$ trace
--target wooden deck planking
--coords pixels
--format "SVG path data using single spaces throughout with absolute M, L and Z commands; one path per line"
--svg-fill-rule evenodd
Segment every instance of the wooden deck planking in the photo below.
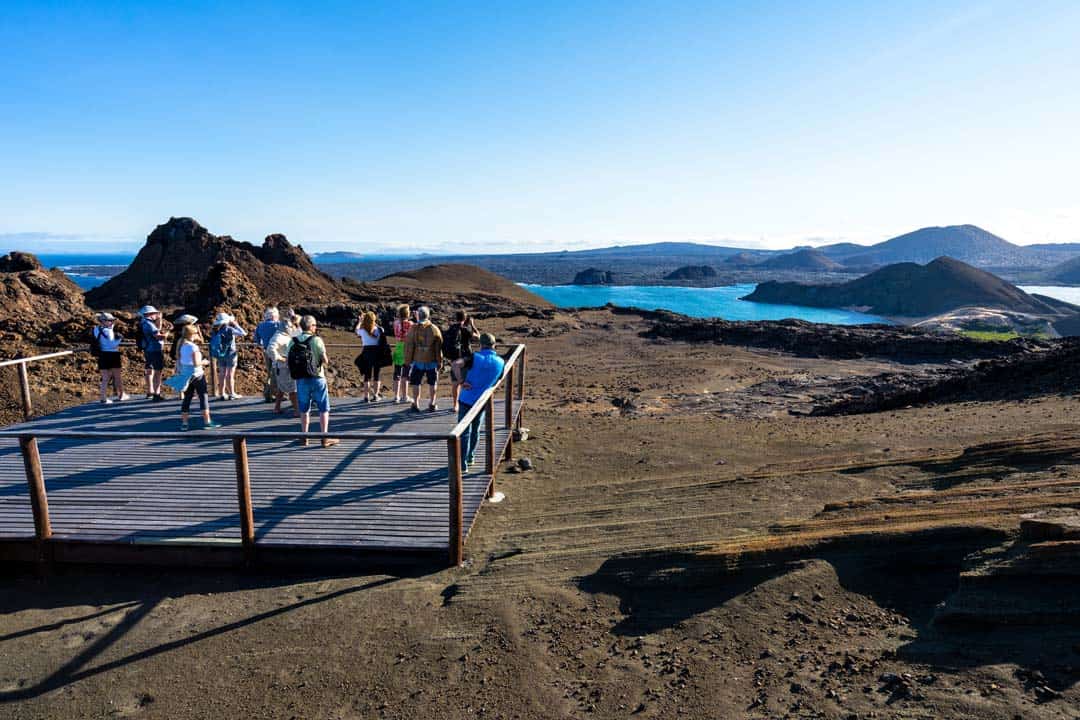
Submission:
M 224 424 L 220 440 L 98 439 L 42 438 L 39 443 L 55 539 L 110 543 L 238 543 L 240 534 L 231 434 L 248 431 L 298 431 L 296 418 L 270 415 L 269 406 L 256 399 L 210 403 L 216 419 Z M 331 449 L 272 440 L 250 439 L 248 445 L 256 539 L 263 546 L 405 549 L 442 549 L 447 547 L 449 503 L 445 440 L 348 440 Z M 107 406 L 87 404 L 14 426 L 12 430 L 176 431 L 179 421 L 175 403 L 154 404 L 141 399 Z M 449 432 L 457 419 L 450 410 L 415 415 L 392 403 L 365 404 L 354 398 L 334 398 L 331 416 L 331 432 Z M 33 524 L 22 460 L 15 439 L 0 439 L 0 540 L 33 538 Z M 471 529 L 490 480 L 482 470 L 486 439 L 481 435 L 476 470 L 463 476 L 464 528 Z M 496 449 L 501 452 L 507 440 L 502 402 L 496 402 Z

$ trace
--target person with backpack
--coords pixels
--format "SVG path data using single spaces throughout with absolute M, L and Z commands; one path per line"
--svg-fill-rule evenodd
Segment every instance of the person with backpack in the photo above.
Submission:
M 404 358 L 405 342 L 409 331 L 413 325 L 410 315 L 410 307 L 406 304 L 400 304 L 396 310 L 396 315 L 392 327 L 395 340 L 392 356 L 394 370 L 393 375 L 394 403 L 398 404 L 405 401 L 408 396 L 409 366 L 405 364 Z
M 300 416 L 301 432 L 308 433 L 311 404 L 315 405 L 319 412 L 320 433 L 328 434 L 330 404 L 325 372 L 328 363 L 325 345 L 317 333 L 316 319 L 310 315 L 304 315 L 300 321 L 301 333 L 290 342 L 287 359 L 291 376 L 296 380 L 298 405 Z M 338 439 L 323 437 L 321 444 L 324 449 L 340 444 Z M 308 442 L 305 437 L 298 441 L 301 446 L 307 446 Z
M 485 392 L 496 384 L 503 375 L 506 362 L 493 350 L 497 340 L 489 333 L 484 333 L 479 336 L 480 350 L 473 355 L 462 387 L 458 417 L 459 422 L 464 419 Z M 461 450 L 461 467 L 464 472 L 473 464 L 481 427 L 486 409 L 476 415 L 460 436 Z
M 146 305 L 139 309 L 140 322 L 139 330 L 136 334 L 136 345 L 144 353 L 144 373 L 146 381 L 146 398 L 158 403 L 164 399 L 161 394 L 164 363 L 164 350 L 163 341 L 167 337 L 161 327 L 161 313 L 151 305 Z
M 207 384 L 203 368 L 204 359 L 198 343 L 203 340 L 198 328 L 193 322 L 183 326 L 178 354 L 177 375 L 169 379 L 168 384 L 178 390 L 182 396 L 181 411 L 181 431 L 188 431 L 190 408 L 193 397 L 197 394 L 202 418 L 202 429 L 212 429 L 221 427 L 220 423 L 213 422 L 211 418 Z
M 183 337 L 184 327 L 188 325 L 196 325 L 198 322 L 198 318 L 190 314 L 182 314 L 173 321 L 173 342 L 170 349 L 170 356 L 174 363 L 178 362 L 179 348 L 183 341 Z
M 238 325 L 234 316 L 221 311 L 215 318 L 213 331 L 210 340 L 210 354 L 212 359 L 221 371 L 221 400 L 238 399 L 242 397 L 235 390 L 235 374 L 238 357 L 237 338 L 246 336 L 246 331 Z
M 473 339 L 479 334 L 475 324 L 465 311 L 457 310 L 455 317 L 455 322 L 449 326 L 443 336 L 443 351 L 445 356 L 450 362 L 450 373 L 452 385 L 452 393 L 453 409 L 456 413 L 459 408 L 459 396 L 461 388 L 467 369 L 467 364 L 471 359 L 473 353 L 472 346 Z
M 362 314 L 356 326 L 355 331 L 362 343 L 362 351 L 356 358 L 355 363 L 361 372 L 364 382 L 364 392 L 363 403 L 379 401 L 381 388 L 380 373 L 383 362 L 382 356 L 384 347 L 388 349 L 387 340 L 382 327 L 377 324 L 375 312 L 367 311 Z
M 123 338 L 115 329 L 116 317 L 106 311 L 97 315 L 97 326 L 91 330 L 90 353 L 97 358 L 97 366 L 100 372 L 100 404 L 111 404 L 112 400 L 108 396 L 108 385 L 112 382 L 117 402 L 129 399 L 123 388 L 122 369 L 122 357 L 120 349 Z
M 285 396 L 288 396 L 295 414 L 299 417 L 296 380 L 292 378 L 288 364 L 288 353 L 292 340 L 299 332 L 295 316 L 290 310 L 281 321 L 278 330 L 271 338 L 266 351 L 266 355 L 271 364 L 274 381 L 274 394 L 275 404 L 273 414 L 282 414 L 282 402 Z
M 430 321 L 430 309 L 425 306 L 417 310 L 417 324 L 411 328 L 406 338 L 404 358 L 405 364 L 411 366 L 409 381 L 411 393 L 411 401 L 410 412 L 420 412 L 419 403 L 421 382 L 426 380 L 429 387 L 429 404 L 426 412 L 435 412 L 438 408 L 436 401 L 438 373 L 443 360 L 442 337 L 441 330 Z

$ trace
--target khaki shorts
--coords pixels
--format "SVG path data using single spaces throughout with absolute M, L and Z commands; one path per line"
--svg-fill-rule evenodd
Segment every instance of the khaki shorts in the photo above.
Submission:
M 450 372 L 452 382 L 456 383 L 460 383 L 464 382 L 465 376 L 465 366 L 466 362 L 464 358 L 451 361 Z
M 291 377 L 287 362 L 275 361 L 273 364 L 273 371 L 274 389 L 279 392 L 286 393 L 293 393 L 297 391 L 296 381 Z

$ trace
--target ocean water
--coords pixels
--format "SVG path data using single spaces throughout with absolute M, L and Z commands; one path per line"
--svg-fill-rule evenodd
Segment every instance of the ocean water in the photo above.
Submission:
M 61 269 L 83 290 L 88 290 L 102 284 L 113 275 L 121 271 L 129 265 L 135 257 L 131 254 L 53 254 L 44 253 L 37 256 L 45 267 L 50 268 L 57 267 Z M 98 272 L 92 273 L 76 272 L 71 269 L 87 266 L 106 268 L 110 268 L 111 272 Z
M 567 285 L 553 286 L 521 284 L 526 288 L 560 307 L 595 307 L 607 304 L 651 310 L 662 309 L 694 317 L 714 317 L 730 320 L 775 320 L 793 318 L 812 322 L 848 325 L 890 322 L 883 318 L 868 314 L 843 310 L 747 302 L 739 299 L 754 290 L 755 284 L 747 284 L 702 288 L 659 286 L 587 286 Z
M 1030 294 L 1039 294 L 1074 304 L 1080 305 L 1080 287 L 1037 286 L 1017 286 L 1021 289 Z

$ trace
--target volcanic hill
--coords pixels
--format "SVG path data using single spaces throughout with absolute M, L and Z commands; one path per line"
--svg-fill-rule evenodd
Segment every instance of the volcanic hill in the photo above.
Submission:
M 977 226 L 967 225 L 922 228 L 870 246 L 862 246 L 845 243 L 819 248 L 829 257 L 851 267 L 865 267 L 904 262 L 926 263 L 944 255 L 976 266 L 1021 266 L 1040 263 L 1041 253 L 1014 244 Z
M 1042 316 L 1062 317 L 1076 311 L 1072 306 L 1031 295 L 994 275 L 949 257 L 940 257 L 927 264 L 901 263 L 888 266 L 843 284 L 812 285 L 790 282 L 767 282 L 758 285 L 754 291 L 743 299 L 756 302 L 823 307 L 851 307 L 877 314 L 902 317 L 926 317 L 962 307 L 990 307 Z
M 706 265 L 690 265 L 681 267 L 667 274 L 664 278 L 665 280 L 680 281 L 699 281 L 711 279 L 717 277 L 717 272 L 713 267 Z
M 252 286 L 264 300 L 271 302 L 306 303 L 341 301 L 345 296 L 337 283 L 317 269 L 301 247 L 291 245 L 283 234 L 268 235 L 260 247 L 228 237 L 214 235 L 192 218 L 173 218 L 151 231 L 144 246 L 127 269 L 86 294 L 87 303 L 96 308 L 129 308 L 148 303 L 168 307 L 200 308 L 206 306 L 204 291 L 209 270 L 221 264 L 229 265 Z M 218 274 L 228 277 L 231 273 L 219 268 Z
M 417 288 L 436 292 L 458 294 L 480 294 L 499 296 L 537 307 L 553 307 L 550 302 L 501 276 L 471 265 L 463 264 L 441 264 L 395 273 L 381 278 L 373 284 L 397 288 Z
M 34 343 L 56 340 L 70 340 L 83 335 L 92 323 L 91 312 L 85 303 L 82 290 L 58 269 L 46 270 L 33 254 L 22 252 L 13 252 L 0 257 L 0 332 L 5 336 L 4 345 L 18 344 L 18 337 Z
M 845 270 L 844 266 L 833 260 L 817 249 L 803 249 L 792 253 L 783 254 L 769 259 L 757 264 L 756 268 L 779 270 L 798 270 L 818 272 L 841 271 Z

